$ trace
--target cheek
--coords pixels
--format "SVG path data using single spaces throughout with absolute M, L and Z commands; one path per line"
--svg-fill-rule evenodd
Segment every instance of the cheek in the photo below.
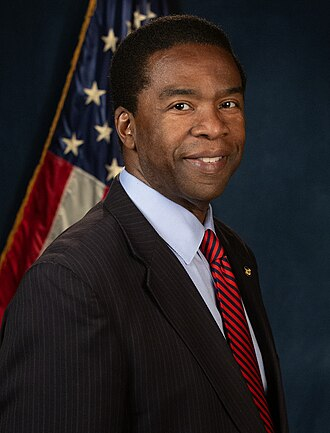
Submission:
M 176 149 L 180 140 L 176 136 L 175 131 L 175 127 L 173 127 L 173 123 L 170 125 L 165 125 L 163 123 L 152 124 L 149 128 L 144 130 L 140 138 L 140 143 L 143 148 L 143 153 L 147 160 L 153 161 L 157 165 L 161 166 L 170 164 L 170 161 L 173 160 Z
M 141 167 L 146 171 L 150 173 L 153 172 L 156 176 L 158 171 L 163 171 L 164 166 L 167 164 L 166 161 L 168 157 L 166 153 L 166 148 L 163 147 L 163 137 L 157 133 L 151 132 L 149 133 L 143 133 L 139 138 L 137 147 L 137 151 Z
M 244 147 L 246 135 L 245 132 L 245 125 L 244 121 L 240 121 L 242 122 L 237 123 L 233 126 L 231 130 L 232 134 L 231 134 L 233 138 L 233 142 L 235 143 L 237 147 L 243 149 Z

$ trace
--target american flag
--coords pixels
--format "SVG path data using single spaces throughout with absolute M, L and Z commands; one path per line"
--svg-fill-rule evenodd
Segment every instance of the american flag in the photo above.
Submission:
M 107 85 L 110 64 L 112 56 L 121 40 L 128 34 L 153 18 L 168 13 L 166 0 L 135 1 L 129 0 L 98 0 L 90 0 L 77 47 L 72 59 L 71 66 L 51 129 L 45 144 L 43 154 L 28 187 L 26 195 L 18 214 L 0 261 L 0 322 L 5 309 L 15 292 L 24 273 L 46 247 L 64 230 L 79 219 L 95 204 L 103 198 L 108 188 L 109 181 L 119 173 L 123 164 L 118 138 L 116 134 L 110 109 Z

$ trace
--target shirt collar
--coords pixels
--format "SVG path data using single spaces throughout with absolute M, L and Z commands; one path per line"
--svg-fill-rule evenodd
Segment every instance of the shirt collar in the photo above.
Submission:
M 211 204 L 209 207 L 204 225 L 188 210 L 167 198 L 132 175 L 125 170 L 120 173 L 120 182 L 127 194 L 140 211 L 166 243 L 183 259 L 186 264 L 190 264 L 199 249 L 201 243 L 206 229 L 214 230 L 213 214 Z

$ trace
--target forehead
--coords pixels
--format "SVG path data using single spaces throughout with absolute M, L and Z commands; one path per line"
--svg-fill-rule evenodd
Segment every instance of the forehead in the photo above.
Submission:
M 231 54 L 220 46 L 211 45 L 195 44 L 184 44 L 176 45 L 168 49 L 158 51 L 152 54 L 149 59 L 147 65 L 147 75 L 149 79 L 149 83 L 151 87 L 155 86 L 159 87 L 176 84 L 182 84 L 191 82 L 191 80 L 202 82 L 207 79 L 212 79 L 215 81 L 223 82 L 223 86 L 227 84 L 241 86 L 241 77 L 237 66 Z M 177 83 L 172 82 L 177 80 Z

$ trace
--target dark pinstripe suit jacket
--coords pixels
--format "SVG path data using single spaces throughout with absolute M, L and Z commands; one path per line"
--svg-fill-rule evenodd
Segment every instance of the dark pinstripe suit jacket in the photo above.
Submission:
M 0 433 L 120 433 L 260 433 L 264 431 L 255 407 L 224 339 L 198 292 L 177 259 L 129 199 L 118 182 L 114 181 L 106 200 L 95 207 L 78 223 L 69 229 L 54 242 L 27 273 L 5 316 L 1 336 L 0 365 Z M 263 355 L 268 384 L 268 397 L 278 433 L 288 432 L 278 360 L 259 289 L 256 263 L 250 250 L 233 232 L 221 223 L 217 223 L 218 234 L 230 258 Z M 252 268 L 252 275 L 248 278 L 243 271 L 244 265 Z

